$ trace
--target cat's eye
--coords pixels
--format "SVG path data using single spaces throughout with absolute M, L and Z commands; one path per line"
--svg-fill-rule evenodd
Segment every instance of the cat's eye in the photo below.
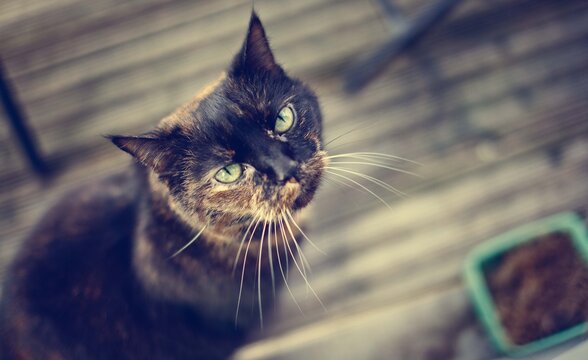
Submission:
M 281 134 L 286 132 L 291 129 L 294 124 L 295 120 L 295 114 L 293 110 L 290 106 L 286 106 L 281 109 L 276 119 L 274 130 L 276 133 Z
M 230 183 L 234 182 L 240 178 L 242 174 L 243 170 L 241 164 L 234 163 L 226 166 L 217 171 L 215 175 L 216 180 L 222 183 Z

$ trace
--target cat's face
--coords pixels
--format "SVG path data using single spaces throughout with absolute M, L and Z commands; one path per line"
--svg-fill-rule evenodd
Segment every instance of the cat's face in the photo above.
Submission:
M 244 45 L 222 78 L 193 101 L 163 120 L 154 131 L 140 137 L 112 136 L 113 142 L 152 170 L 167 189 L 174 203 L 188 216 L 194 216 L 209 223 L 236 223 L 258 216 L 268 219 L 278 216 L 285 210 L 295 210 L 306 206 L 312 198 L 319 184 L 324 164 L 322 146 L 320 109 L 315 94 L 300 81 L 290 78 L 275 61 L 268 43 L 261 22 L 253 13 Z

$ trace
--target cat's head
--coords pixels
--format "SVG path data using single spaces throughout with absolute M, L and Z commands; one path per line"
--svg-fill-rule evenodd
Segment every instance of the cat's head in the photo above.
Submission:
M 326 156 L 322 150 L 321 115 L 317 99 L 313 91 L 300 81 L 290 77 L 275 61 L 262 25 L 256 14 L 252 13 L 247 35 L 241 49 L 219 81 L 206 89 L 192 101 L 164 119 L 152 132 L 139 136 L 112 136 L 111 140 L 120 148 L 134 156 L 140 163 L 150 169 L 160 188 L 168 193 L 173 208 L 188 221 L 192 219 L 209 223 L 236 223 L 256 216 L 268 219 L 274 218 L 285 210 L 297 210 L 307 205 L 318 188 Z

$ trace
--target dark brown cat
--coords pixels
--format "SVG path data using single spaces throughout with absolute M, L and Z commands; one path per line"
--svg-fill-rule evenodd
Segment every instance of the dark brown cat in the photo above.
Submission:
M 298 246 L 295 240 L 300 231 L 295 222 L 296 214 L 310 202 L 318 186 L 325 162 L 321 136 L 321 115 L 315 94 L 299 81 L 289 77 L 275 61 L 259 18 L 253 12 L 244 45 L 224 75 L 189 103 L 166 118 L 151 132 L 138 136 L 110 136 L 112 142 L 135 158 L 136 162 L 125 172 L 72 191 L 53 207 L 32 232 L 12 266 L 4 290 L 1 329 L 2 359 L 206 359 L 225 358 L 243 341 L 247 330 L 256 325 L 272 299 L 271 288 L 276 285 L 286 259 L 295 265 Z

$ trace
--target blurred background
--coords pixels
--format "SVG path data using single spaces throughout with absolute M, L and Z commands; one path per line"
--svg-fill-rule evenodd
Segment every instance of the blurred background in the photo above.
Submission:
M 390 209 L 360 188 L 353 189 L 326 180 L 315 201 L 309 235 L 327 255 L 305 246 L 312 268 L 311 283 L 329 311 L 324 311 L 294 272 L 288 281 L 305 314 L 301 313 L 285 291 L 281 293 L 274 319 L 254 341 L 235 356 L 239 359 L 488 359 L 496 357 L 471 309 L 461 278 L 463 259 L 474 246 L 506 230 L 562 210 L 585 210 L 588 200 L 588 2 L 584 0 L 462 0 L 439 9 L 440 0 L 392 0 L 403 16 L 376 0 L 256 0 L 255 7 L 266 28 L 277 58 L 289 73 L 304 80 L 317 91 L 323 108 L 325 136 L 331 154 L 363 151 L 393 154 L 422 164 L 398 161 L 399 168 L 418 173 L 421 178 L 383 168 L 355 166 L 355 170 L 379 178 L 408 194 L 403 198 L 355 177 L 384 199 Z M 0 5 L 0 49 L 4 106 L 0 111 L 0 279 L 25 234 L 54 200 L 73 186 L 127 167 L 131 159 L 100 136 L 113 133 L 137 134 L 147 130 L 217 76 L 226 67 L 243 40 L 251 8 L 251 1 L 137 0 L 1 0 Z M 366 70 L 378 69 L 383 68 L 365 85 L 360 81 Z M 426 19 L 433 25 L 418 29 Z

